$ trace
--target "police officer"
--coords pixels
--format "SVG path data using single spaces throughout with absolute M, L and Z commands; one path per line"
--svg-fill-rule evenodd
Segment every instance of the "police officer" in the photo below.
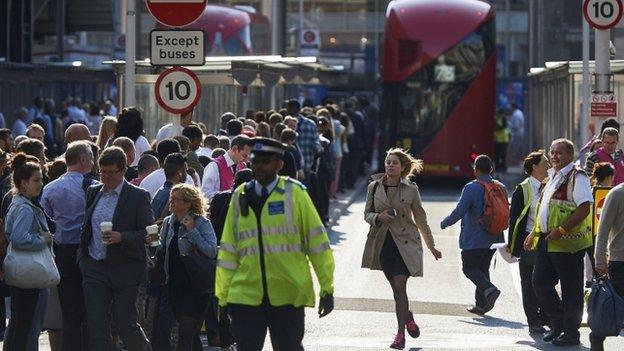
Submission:
M 216 295 L 221 306 L 227 306 L 232 323 L 231 329 L 240 351 L 262 350 L 268 327 L 274 350 L 290 351 L 303 350 L 302 341 L 304 334 L 304 306 L 314 306 L 315 299 L 312 279 L 309 266 L 311 262 L 320 284 L 319 316 L 323 317 L 333 310 L 333 283 L 334 261 L 326 231 L 304 186 L 295 180 L 277 175 L 283 164 L 282 157 L 285 152 L 285 146 L 273 139 L 257 137 L 252 140 L 252 168 L 255 179 L 238 187 L 234 192 L 227 215 L 221 240 L 216 275 Z
M 580 345 L 579 332 L 583 311 L 583 298 L 584 266 L 583 261 L 585 250 L 592 245 L 592 237 L 590 209 L 593 198 L 589 179 L 583 170 L 577 168 L 573 162 L 574 146 L 570 140 L 558 139 L 551 142 L 550 153 L 552 168 L 548 170 L 549 180 L 544 186 L 537 206 L 534 231 L 524 240 L 525 249 L 538 248 L 532 276 L 533 284 L 536 296 L 551 322 L 551 331 L 544 336 L 544 340 L 558 346 Z M 561 298 L 554 288 L 558 281 L 561 286 Z

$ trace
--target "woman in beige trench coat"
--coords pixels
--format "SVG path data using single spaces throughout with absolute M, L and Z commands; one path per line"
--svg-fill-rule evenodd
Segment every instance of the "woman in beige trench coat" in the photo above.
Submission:
M 406 288 L 408 276 L 423 276 L 423 254 L 421 236 L 436 260 L 443 256 L 435 247 L 434 240 L 423 209 L 417 185 L 406 178 L 411 174 L 421 172 L 423 163 L 401 149 L 395 148 L 388 151 L 385 161 L 385 174 L 374 176 L 374 180 L 368 187 L 365 215 L 365 219 L 371 226 L 363 254 L 362 267 L 383 271 L 393 290 L 398 328 L 394 341 L 390 347 L 394 349 L 403 349 L 405 345 L 405 328 L 412 337 L 417 338 L 421 333 L 409 309 Z

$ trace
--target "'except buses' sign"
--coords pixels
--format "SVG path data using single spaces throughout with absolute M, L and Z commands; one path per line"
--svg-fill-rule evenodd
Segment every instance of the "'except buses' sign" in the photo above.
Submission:
M 204 32 L 201 30 L 152 30 L 150 33 L 150 64 L 156 66 L 202 66 L 205 62 L 205 47 Z

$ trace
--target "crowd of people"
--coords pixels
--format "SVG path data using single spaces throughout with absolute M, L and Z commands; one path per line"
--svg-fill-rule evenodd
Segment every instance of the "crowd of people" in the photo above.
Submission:
M 621 204 L 624 194 L 624 152 L 618 148 L 620 125 L 614 118 L 603 121 L 600 135 L 583 146 L 576 163 L 574 142 L 564 138 L 553 140 L 548 151 L 537 150 L 524 157 L 523 168 L 526 178 L 516 186 L 509 205 L 507 187 L 493 178 L 497 165 L 488 155 L 478 155 L 473 165 L 475 179 L 465 185 L 455 209 L 439 223 L 442 230 L 461 220 L 459 242 L 463 274 L 475 285 L 474 302 L 466 311 L 481 317 L 493 309 L 501 293 L 490 277 L 491 262 L 498 246 L 510 258 L 517 258 L 521 283 L 522 305 L 526 316 L 530 334 L 543 336 L 543 340 L 556 346 L 580 345 L 580 331 L 586 291 L 607 275 L 615 292 L 624 298 L 624 214 Z M 437 249 L 421 203 L 418 187 L 411 179 L 422 170 L 422 162 L 399 148 L 386 151 L 385 173 L 374 176 L 368 187 L 365 216 L 370 228 L 361 267 L 382 271 L 391 285 L 394 296 L 398 329 L 390 348 L 403 349 L 406 343 L 405 330 L 413 338 L 419 337 L 420 330 L 409 307 L 406 291 L 406 281 L 411 276 L 422 276 L 423 242 L 437 261 L 443 256 Z M 597 230 L 593 230 L 593 191 L 595 186 L 610 189 L 602 208 Z M 606 335 L 592 330 L 589 338 L 591 351 L 603 351 Z
M 307 255 L 286 260 L 298 277 L 290 287 L 269 273 L 276 267 L 262 264 L 264 294 L 259 300 L 292 299 L 293 311 L 274 310 L 275 316 L 300 323 L 301 328 L 294 335 L 290 325 L 281 325 L 282 331 L 274 335 L 274 323 L 267 323 L 274 345 L 282 343 L 282 350 L 293 350 L 300 345 L 303 331 L 302 306 L 315 305 L 311 281 L 302 281 L 301 275 L 309 268 L 308 257 L 321 281 L 321 315 L 325 315 L 333 309 L 333 262 L 325 229 L 328 225 L 330 198 L 353 187 L 372 158 L 372 143 L 376 130 L 376 109 L 364 98 L 346 100 L 341 106 L 331 101 L 321 106 L 301 106 L 298 100 L 287 100 L 280 110 L 247 111 L 244 118 L 228 112 L 221 116 L 219 130 L 210 134 L 204 124 L 193 121 L 193 110 L 180 116 L 179 129 L 172 123 L 161 127 L 154 139 L 145 135 L 141 111 L 133 106 L 118 110 L 109 100 L 103 104 L 82 104 L 79 98 L 67 98 L 56 115 L 53 100 L 36 97 L 32 109 L 19 109 L 12 129 L 0 128 L 0 196 L 2 200 L 0 242 L 3 256 L 19 251 L 38 252 L 52 248 L 60 278 L 58 286 L 25 287 L 22 283 L 7 285 L 19 278 L 4 279 L 3 296 L 11 298 L 10 322 L 4 331 L 4 304 L 0 304 L 0 338 L 4 337 L 4 350 L 37 350 L 40 332 L 47 329 L 52 350 L 105 350 L 121 345 L 129 350 L 201 350 L 199 331 L 204 322 L 210 345 L 227 346 L 238 340 L 239 350 L 254 350 L 264 342 L 264 334 L 251 336 L 247 327 L 236 327 L 249 321 L 249 303 L 236 298 L 237 277 L 228 261 L 229 247 L 240 247 L 240 237 L 255 240 L 248 230 L 241 234 L 230 230 L 256 223 L 231 225 L 231 210 L 239 195 L 235 190 L 244 183 L 262 185 L 257 197 L 250 197 L 258 221 L 264 218 L 263 205 L 267 200 L 268 215 L 283 214 L 294 217 L 282 225 L 271 216 L 272 226 L 258 224 L 257 233 L 265 242 L 259 253 L 275 255 L 286 247 Z M 189 261 L 189 257 L 208 258 L 213 269 L 210 285 L 198 286 L 202 264 Z M 306 238 L 303 243 L 279 244 L 280 236 L 299 228 L 303 233 L 289 238 Z M 290 292 L 311 290 L 294 296 L 265 289 L 275 283 Z M 245 291 L 253 282 L 247 267 Z M 225 305 L 232 306 L 230 318 L 225 318 Z

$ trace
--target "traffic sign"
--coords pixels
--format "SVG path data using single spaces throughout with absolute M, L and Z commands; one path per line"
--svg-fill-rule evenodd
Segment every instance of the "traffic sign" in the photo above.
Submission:
M 202 66 L 205 62 L 205 57 L 204 32 L 201 30 L 152 30 L 150 33 L 150 63 L 154 66 L 173 66 L 177 65 L 186 66 Z
M 192 23 L 200 17 L 206 6 L 207 0 L 145 0 L 149 11 L 157 21 L 164 25 L 172 27 L 181 27 Z
M 303 56 L 318 56 L 320 45 L 320 31 L 317 29 L 303 29 L 300 34 L 300 54 Z
M 583 6 L 583 12 L 585 18 L 591 26 L 597 29 L 604 30 L 612 28 L 619 22 L 623 14 L 623 7 L 622 0 L 585 0 Z
M 593 93 L 591 98 L 590 113 L 591 117 L 617 117 L 617 101 L 613 93 L 600 94 L 602 93 Z
M 201 85 L 197 76 L 191 71 L 183 67 L 172 67 L 159 75 L 155 85 L 155 96 L 157 101 L 162 108 L 171 113 L 180 114 L 187 112 L 194 108 L 200 100 L 201 92 Z

